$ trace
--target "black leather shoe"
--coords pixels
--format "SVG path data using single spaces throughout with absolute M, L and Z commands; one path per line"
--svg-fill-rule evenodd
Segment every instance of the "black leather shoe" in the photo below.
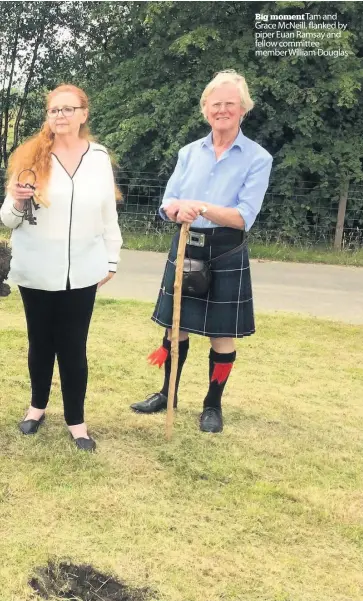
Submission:
M 90 452 L 94 452 L 96 448 L 96 442 L 91 438 L 83 438 L 85 437 L 74 438 L 71 434 L 71 437 L 75 444 L 78 449 Z
M 26 420 L 21 421 L 19 424 L 19 428 L 22 433 L 26 435 L 35 434 L 38 430 L 40 425 L 44 422 L 45 418 L 45 414 L 43 414 L 39 420 L 32 419 Z
M 167 397 L 163 393 L 160 392 L 152 394 L 144 401 L 132 404 L 130 407 L 133 411 L 141 413 L 145 413 L 149 414 L 158 412 L 167 409 Z M 177 406 L 177 396 L 174 402 L 174 408 L 178 407 Z
M 213 407 L 206 407 L 203 411 L 200 417 L 200 430 L 204 432 L 215 433 L 222 432 L 223 428 L 223 424 L 222 411 Z

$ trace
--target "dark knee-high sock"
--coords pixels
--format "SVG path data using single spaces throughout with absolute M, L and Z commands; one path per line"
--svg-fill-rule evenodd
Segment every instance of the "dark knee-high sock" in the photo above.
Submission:
M 170 379 L 171 367 L 171 341 L 168 340 L 166 335 L 163 340 L 163 347 L 167 352 L 166 359 L 164 365 L 164 383 L 162 388 L 160 392 L 166 396 L 168 396 L 169 383 Z M 189 338 L 179 343 L 179 353 L 177 373 L 175 391 L 175 395 L 177 395 L 179 383 L 183 367 L 186 360 L 189 348 Z
M 217 409 L 221 409 L 221 399 L 227 381 L 236 358 L 236 351 L 229 353 L 218 353 L 211 348 L 209 358 L 209 389 L 206 397 L 204 401 L 204 409 L 208 407 L 212 407 Z

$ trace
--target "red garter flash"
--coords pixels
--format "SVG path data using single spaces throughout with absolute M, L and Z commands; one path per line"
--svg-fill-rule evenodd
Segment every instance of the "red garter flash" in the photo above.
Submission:
M 233 363 L 215 363 L 214 365 L 214 369 L 212 375 L 211 382 L 215 381 L 219 384 L 224 383 L 227 379 L 232 369 L 233 365 Z
M 149 355 L 147 359 L 150 364 L 153 365 L 157 365 L 160 369 L 162 366 L 165 362 L 168 356 L 168 350 L 161 346 L 156 350 Z

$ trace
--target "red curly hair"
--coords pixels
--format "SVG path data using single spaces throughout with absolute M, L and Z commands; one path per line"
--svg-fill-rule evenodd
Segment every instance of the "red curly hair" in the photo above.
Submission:
M 7 170 L 7 183 L 25 169 L 32 169 L 36 175 L 37 186 L 39 187 L 42 197 L 46 199 L 46 191 L 51 171 L 52 162 L 51 155 L 51 151 L 54 141 L 54 134 L 51 130 L 47 121 L 45 121 L 42 126 L 40 131 L 34 135 L 18 147 L 11 156 L 9 162 Z M 89 108 L 89 101 L 85 92 L 80 88 L 71 84 L 62 84 L 47 94 L 46 105 L 48 108 L 52 98 L 59 93 L 68 92 L 75 94 L 78 98 L 80 107 L 87 109 Z M 79 136 L 89 141 L 93 140 L 87 122 L 80 126 Z M 122 196 L 116 185 L 115 188 L 116 199 L 121 200 Z

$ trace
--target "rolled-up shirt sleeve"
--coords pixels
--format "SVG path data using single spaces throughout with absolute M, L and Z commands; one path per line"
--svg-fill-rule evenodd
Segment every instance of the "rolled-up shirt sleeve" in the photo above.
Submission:
M 181 154 L 181 151 L 179 151 L 178 156 L 178 160 L 175 168 L 173 173 L 169 179 L 164 193 L 162 202 L 159 211 L 160 216 L 165 220 L 168 220 L 164 210 L 174 199 L 180 199 L 180 184 L 183 171 L 183 162 Z
M 250 230 L 261 208 L 266 191 L 268 187 L 272 164 L 272 157 L 267 152 L 266 155 L 257 157 L 253 163 L 248 173 L 245 181 L 238 195 L 238 203 L 237 208 L 245 223 L 245 231 Z

